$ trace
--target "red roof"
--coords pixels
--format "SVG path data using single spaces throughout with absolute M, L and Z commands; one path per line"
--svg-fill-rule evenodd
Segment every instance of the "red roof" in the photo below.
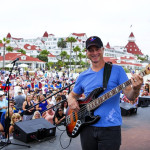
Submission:
M 48 57 L 56 57 L 56 56 L 50 53 L 49 52 Z
M 45 41 L 41 40 L 42 43 L 45 44 Z
M 12 36 L 12 39 L 16 40 L 20 40 L 24 38 L 13 38 Z
M 109 42 L 108 42 L 106 46 L 106 48 L 110 49 L 111 48 Z
M 30 61 L 39 62 L 45 62 L 38 59 L 39 58 L 34 58 L 30 56 L 24 55 L 26 54 L 18 53 L 7 53 L 5 56 L 5 60 L 8 61 L 12 61 L 16 59 L 17 58 L 19 58 L 19 61 L 25 61 L 25 62 L 29 61 L 32 62 Z M 26 60 L 22 60 L 21 57 L 22 56 L 26 56 Z M 0 61 L 4 60 L 3 59 L 2 55 L 1 57 L 0 55 Z
M 135 55 L 143 55 L 143 54 L 136 44 L 135 42 L 131 42 L 129 41 L 127 45 L 124 47 L 127 48 L 127 52 L 130 53 L 134 54 Z
M 83 40 L 80 39 L 76 39 L 80 42 Z
M 44 37 L 48 37 L 48 35 L 47 31 L 46 31 L 43 36 Z
M 41 50 L 38 46 L 27 44 L 25 44 L 24 47 L 24 49 L 29 50 L 34 50 L 41 51 Z
M 20 50 L 22 48 L 17 47 L 15 48 L 12 49 L 14 50 Z
M 105 62 L 113 62 L 111 63 L 116 64 L 123 65 L 121 64 L 128 65 L 141 66 L 143 65 L 139 63 L 138 64 L 136 63 L 127 62 L 123 61 L 120 57 L 120 63 L 119 61 L 118 63 L 117 60 L 119 60 L 119 59 L 118 59 L 111 57 L 104 57 Z
M 54 34 L 49 34 L 49 36 L 54 36 Z
M 105 62 L 112 62 L 114 64 L 118 63 L 116 61 L 118 60 L 116 58 L 110 57 L 104 57 Z
M 134 35 L 132 31 L 129 37 L 134 37 Z
M 11 34 L 9 32 L 6 37 L 7 38 L 11 38 Z
M 124 47 L 127 48 L 127 52 L 130 53 L 134 54 L 135 55 L 143 55 L 143 54 L 136 44 L 135 41 L 136 40 L 130 40 L 130 38 L 134 38 L 133 32 L 132 31 L 129 37 L 129 41 L 127 45 Z
M 86 34 L 84 33 L 72 33 L 72 35 L 79 36 L 84 36 Z
M 125 57 L 121 57 L 119 58 L 123 60 L 124 59 L 128 60 L 126 59 L 130 60 L 134 60 L 133 59 L 135 60 L 135 58 L 130 56 L 131 57 L 123 56 Z
M 3 47 L 4 46 L 3 43 L 0 43 L 0 47 Z

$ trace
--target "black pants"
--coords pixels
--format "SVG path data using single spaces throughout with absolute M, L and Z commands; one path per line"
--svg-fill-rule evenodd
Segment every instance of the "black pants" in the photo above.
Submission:
M 0 112 L 0 122 L 1 120 L 1 116 L 3 112 Z
M 98 127 L 88 126 L 84 128 L 83 128 L 80 134 L 82 150 L 118 150 L 120 149 L 121 141 L 121 128 L 120 126 L 110 127 Z

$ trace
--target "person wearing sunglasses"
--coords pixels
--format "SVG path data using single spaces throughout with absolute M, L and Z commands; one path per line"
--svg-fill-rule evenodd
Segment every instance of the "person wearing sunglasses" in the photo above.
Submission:
M 54 118 L 54 124 L 57 125 L 65 125 L 65 113 L 64 115 L 63 110 L 60 106 L 59 108 L 57 108 Z

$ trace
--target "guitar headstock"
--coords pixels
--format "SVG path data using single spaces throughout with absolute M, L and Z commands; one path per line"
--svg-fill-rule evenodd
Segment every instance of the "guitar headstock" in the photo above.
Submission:
M 150 74 L 150 64 L 148 64 L 145 69 L 145 73 L 146 75 Z

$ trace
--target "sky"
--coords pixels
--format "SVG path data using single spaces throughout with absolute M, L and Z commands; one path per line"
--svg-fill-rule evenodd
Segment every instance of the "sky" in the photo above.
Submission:
M 43 36 L 43 35 L 46 30 L 49 34 L 53 34 L 57 37 L 66 37 L 73 33 L 86 33 L 87 37 L 95 35 L 100 37 L 105 45 L 109 42 L 111 46 L 126 46 L 130 33 L 133 32 L 136 40 L 136 43 L 143 53 L 150 56 L 150 0 L 0 0 L 0 39 L 4 38 L 9 33 L 11 33 L 12 37 L 19 38 L 35 38 Z

